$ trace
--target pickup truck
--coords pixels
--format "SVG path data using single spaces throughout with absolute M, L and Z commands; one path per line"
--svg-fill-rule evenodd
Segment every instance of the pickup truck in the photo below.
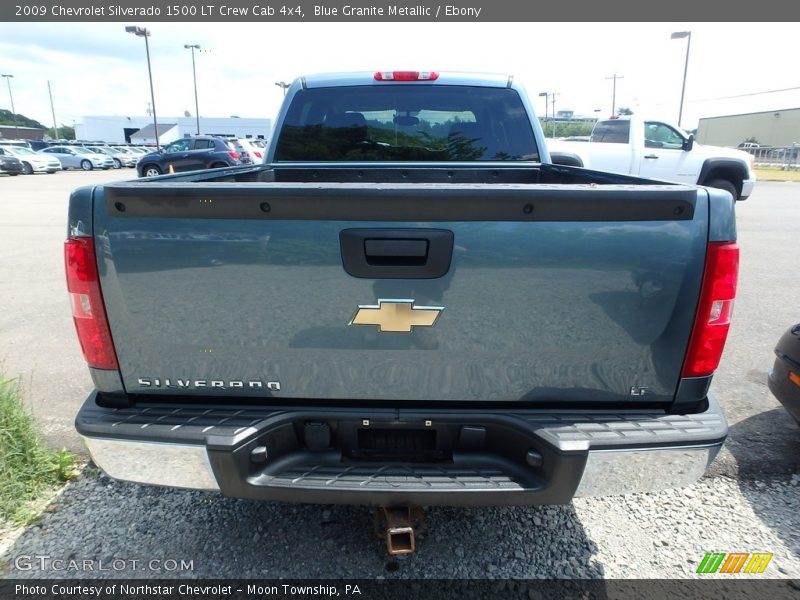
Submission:
M 221 491 L 231 497 L 317 503 L 351 503 L 381 506 L 558 504 L 579 496 L 624 493 L 686 485 L 700 477 L 727 437 L 726 420 L 709 387 L 726 339 L 735 292 L 738 263 L 733 197 L 721 191 L 553 164 L 524 90 L 508 76 L 393 71 L 301 77 L 290 86 L 264 164 L 171 175 L 80 188 L 70 196 L 66 270 L 75 324 L 95 387 L 75 420 L 95 463 L 113 478 L 149 484 Z
M 729 148 L 701 145 L 695 142 L 693 136 L 685 134 L 680 128 L 660 120 L 644 120 L 634 115 L 598 121 L 594 127 L 588 143 L 562 140 L 552 140 L 548 142 L 549 151 L 565 164 L 680 183 L 695 184 L 722 189 L 728 192 L 737 200 L 744 200 L 751 195 L 756 180 L 752 155 L 745 151 Z

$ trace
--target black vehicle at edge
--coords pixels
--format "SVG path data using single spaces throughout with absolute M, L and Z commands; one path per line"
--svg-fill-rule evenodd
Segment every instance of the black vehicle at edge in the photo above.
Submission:
M 11 176 L 15 176 L 24 172 L 22 163 L 16 158 L 9 156 L 0 155 L 0 174 L 6 174 Z
M 196 136 L 177 140 L 165 146 L 161 150 L 142 156 L 137 165 L 138 177 L 151 177 L 170 172 L 181 172 L 216 168 L 237 166 L 243 164 L 240 155 L 228 141 L 222 138 L 213 136 Z
M 785 332 L 777 344 L 775 350 L 776 357 L 773 367 L 768 374 L 768 384 L 771 391 L 794 419 L 800 424 L 800 322 Z

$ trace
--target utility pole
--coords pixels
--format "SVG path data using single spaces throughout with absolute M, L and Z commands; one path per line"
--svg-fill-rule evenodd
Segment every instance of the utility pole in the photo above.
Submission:
M 614 76 L 604 78 L 607 80 L 613 80 L 612 95 L 612 112 L 611 116 L 614 117 L 616 114 L 616 85 L 617 79 L 623 79 L 625 76 L 620 76 L 616 74 L 612 75 Z
M 185 44 L 184 49 L 191 49 L 192 61 L 192 66 L 194 89 L 196 112 L 196 132 L 198 136 L 200 133 L 200 124 L 199 111 L 197 87 L 195 60 L 195 49 L 200 50 L 201 46 L 197 44 Z
M 6 82 L 7 81 L 10 100 L 15 130 L 15 136 L 19 139 L 19 134 L 16 114 L 14 104 L 12 91 L 10 81 L 14 76 L 11 74 L 1 74 L 0 77 L 6 78 Z
M 50 81 L 48 80 L 47 84 L 48 86 L 48 90 L 51 107 L 51 112 L 53 120 L 54 130 L 54 139 L 59 139 L 58 132 L 58 128 L 54 108 L 52 92 Z
M 678 126 L 681 126 L 682 115 L 684 100 L 686 81 L 691 40 L 691 31 L 684 31 L 682 32 L 673 32 L 671 35 L 671 39 L 678 39 L 687 38 L 687 41 L 684 70 L 680 103 L 679 112 Z

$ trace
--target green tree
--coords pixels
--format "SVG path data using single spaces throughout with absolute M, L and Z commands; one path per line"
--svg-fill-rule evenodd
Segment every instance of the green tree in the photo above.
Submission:
M 57 136 L 55 130 L 51 127 L 46 129 L 45 134 L 53 139 L 63 139 L 72 140 L 76 139 L 75 136 L 75 131 L 73 127 L 67 126 L 62 124 L 58 128 Z
M 0 109 L 0 125 L 15 125 L 15 115 L 16 117 L 16 125 L 20 127 L 31 127 L 43 129 L 46 129 L 44 125 L 35 120 L 18 113 L 16 115 L 7 109 Z
M 630 108 L 624 107 L 620 107 L 617 111 L 617 115 L 620 115 L 629 116 L 634 114 L 632 110 Z
M 581 121 L 571 122 L 555 121 L 555 134 L 554 131 L 554 124 L 552 120 L 545 121 L 542 117 L 539 120 L 546 137 L 553 137 L 586 136 L 590 135 L 594 126 L 594 122 L 587 122 Z

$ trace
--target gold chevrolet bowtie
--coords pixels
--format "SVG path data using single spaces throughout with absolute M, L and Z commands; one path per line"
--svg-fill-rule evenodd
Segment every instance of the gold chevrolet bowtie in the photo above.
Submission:
M 378 299 L 378 305 L 360 305 L 350 323 L 352 325 L 371 325 L 378 326 L 380 332 L 411 332 L 414 327 L 432 327 L 445 307 L 419 306 L 413 306 L 415 300 L 407 299 L 396 300 Z

